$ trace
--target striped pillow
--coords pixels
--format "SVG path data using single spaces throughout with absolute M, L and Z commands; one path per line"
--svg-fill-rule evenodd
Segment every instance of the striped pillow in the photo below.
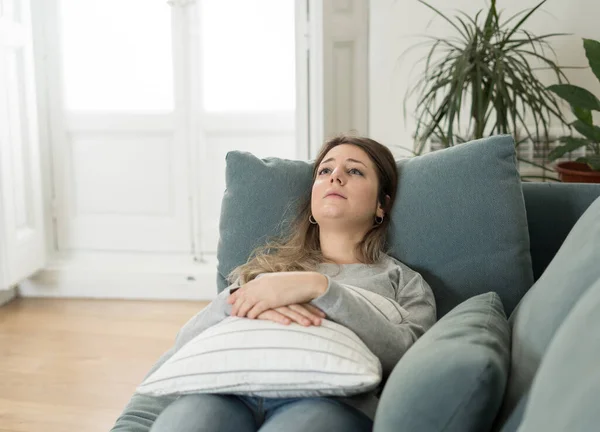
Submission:
M 197 393 L 228 393 L 267 397 L 345 396 L 369 391 L 377 387 L 382 377 L 381 363 L 354 332 L 345 327 L 326 319 L 321 319 L 322 325 L 305 327 L 295 323 L 284 325 L 270 321 L 235 317 L 229 317 L 201 333 L 185 345 L 143 382 L 137 389 L 138 393 L 157 396 Z

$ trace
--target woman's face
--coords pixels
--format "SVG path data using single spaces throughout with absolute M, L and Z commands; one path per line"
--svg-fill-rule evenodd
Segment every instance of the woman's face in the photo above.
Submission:
M 325 156 L 317 169 L 317 174 L 312 188 L 311 203 L 311 208 L 314 219 L 321 225 L 328 225 L 328 222 L 335 221 L 335 227 L 346 226 L 352 226 L 369 227 L 373 225 L 375 216 L 383 216 L 384 214 L 377 200 L 378 186 L 378 180 L 374 164 L 365 152 L 359 147 L 349 144 L 342 144 L 331 149 Z

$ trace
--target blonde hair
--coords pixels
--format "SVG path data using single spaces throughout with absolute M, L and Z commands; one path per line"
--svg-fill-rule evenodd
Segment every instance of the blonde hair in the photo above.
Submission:
M 310 223 L 311 209 L 311 194 L 301 202 L 296 218 L 290 225 L 287 236 L 272 240 L 265 244 L 254 249 L 246 263 L 235 268 L 227 277 L 231 283 L 239 278 L 241 284 L 249 282 L 262 273 L 296 271 L 314 271 L 319 263 L 328 262 L 322 254 L 319 236 L 319 225 Z M 389 215 L 393 206 L 396 194 L 398 175 L 394 157 L 387 147 L 369 138 L 340 135 L 326 142 L 322 147 L 315 161 L 312 174 L 313 183 L 316 178 L 319 165 L 327 153 L 334 147 L 344 144 L 354 145 L 362 149 L 374 163 L 378 180 L 378 200 L 386 215 Z M 381 225 L 374 225 L 357 245 L 355 252 L 360 262 L 367 264 L 376 263 L 384 252 L 387 228 L 390 222 L 390 217 L 385 217 Z M 390 197 L 387 201 L 386 194 Z

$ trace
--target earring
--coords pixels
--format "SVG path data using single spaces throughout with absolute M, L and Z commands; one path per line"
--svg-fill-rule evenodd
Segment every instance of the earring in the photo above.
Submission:
M 376 218 L 375 216 L 375 224 L 377 225 L 381 225 L 383 222 L 384 218 L 382 217 L 377 216 Z
M 309 222 L 314 225 L 317 224 L 317 223 L 312 214 L 309 217 Z

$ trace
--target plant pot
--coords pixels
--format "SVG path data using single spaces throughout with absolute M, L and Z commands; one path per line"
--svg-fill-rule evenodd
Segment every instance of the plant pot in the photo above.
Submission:
M 569 162 L 562 162 L 557 164 L 555 168 L 559 175 L 560 180 L 563 182 L 596 183 L 600 183 L 600 171 L 593 171 L 587 164 L 579 162 L 567 161 Z

